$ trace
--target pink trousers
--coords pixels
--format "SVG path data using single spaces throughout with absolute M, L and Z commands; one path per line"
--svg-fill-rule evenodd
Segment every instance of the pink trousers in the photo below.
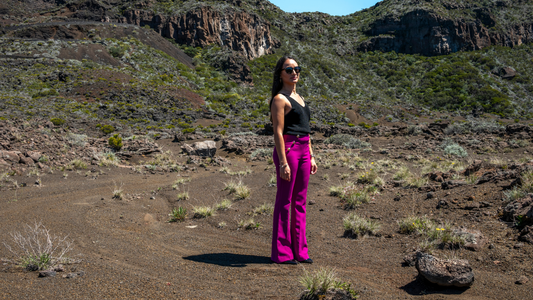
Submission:
M 306 203 L 308 184 L 311 170 L 311 166 L 309 148 L 309 136 L 300 137 L 289 135 L 284 135 L 285 145 L 285 150 L 287 161 L 291 171 L 291 180 L 287 181 L 280 178 L 280 164 L 276 149 L 274 148 L 273 159 L 276 166 L 277 180 L 277 190 L 275 206 L 273 216 L 273 229 L 271 259 L 276 263 L 280 263 L 294 259 L 301 261 L 309 259 L 306 236 Z

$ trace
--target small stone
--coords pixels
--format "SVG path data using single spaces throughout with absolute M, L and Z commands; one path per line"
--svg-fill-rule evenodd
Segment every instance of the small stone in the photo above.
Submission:
M 523 247 L 524 245 L 524 243 L 518 243 L 514 245 L 514 249 L 519 249 Z
M 470 201 L 474 201 L 475 200 L 475 196 L 468 196 L 467 200 Z
M 521 285 L 525 284 L 529 282 L 529 278 L 525 277 L 527 276 L 522 275 L 515 283 Z
M 55 277 L 57 273 L 55 271 L 49 270 L 43 270 L 45 271 L 40 271 L 38 277 Z
M 427 199 L 430 199 L 435 198 L 435 194 L 432 192 L 428 192 L 427 195 Z
M 415 266 L 416 262 L 416 253 L 414 252 L 412 253 L 407 255 L 403 258 L 404 262 L 404 266 L 408 266 L 410 267 Z
M 53 269 L 53 271 L 60 272 L 65 272 L 65 270 L 64 265 L 60 264 L 56 266 Z
M 488 248 L 491 250 L 495 248 L 495 245 L 494 244 L 490 244 Z
M 85 272 L 83 271 L 79 271 L 81 272 L 72 272 L 64 275 L 61 277 L 69 279 L 78 277 L 79 276 L 84 276 Z
M 313 200 L 309 200 L 308 204 L 311 205 L 315 205 L 316 203 L 317 202 Z
M 437 207 L 436 207 L 437 209 L 446 208 L 448 207 L 448 205 L 447 201 L 443 200 L 440 200 L 438 203 Z
M 488 202 L 486 201 L 481 201 L 480 203 L 482 208 L 489 207 L 492 205 Z
M 155 197 L 153 196 L 150 197 L 151 200 L 155 200 Z

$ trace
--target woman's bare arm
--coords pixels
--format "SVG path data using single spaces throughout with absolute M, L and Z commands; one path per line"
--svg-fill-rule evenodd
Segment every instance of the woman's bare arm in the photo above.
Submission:
M 284 120 L 285 113 L 287 104 L 288 101 L 282 95 L 278 95 L 274 97 L 273 102 L 271 107 L 271 111 L 273 124 L 275 145 L 280 164 L 283 168 L 280 167 L 280 174 L 281 178 L 285 180 L 290 181 L 290 176 L 291 174 L 289 166 L 287 164 L 287 160 L 285 152 L 285 143 L 283 138 Z
M 309 152 L 311 156 L 311 173 L 312 175 L 316 174 L 317 170 L 317 165 L 314 156 L 313 149 L 312 151 L 311 139 L 309 139 Z

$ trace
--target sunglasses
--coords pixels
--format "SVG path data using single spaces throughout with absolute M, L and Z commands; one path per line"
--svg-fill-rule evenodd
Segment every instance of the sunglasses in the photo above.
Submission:
M 301 71 L 301 67 L 297 67 L 293 68 L 292 67 L 288 67 L 284 69 L 287 74 L 292 74 L 293 72 L 293 71 L 297 74 L 299 74 Z

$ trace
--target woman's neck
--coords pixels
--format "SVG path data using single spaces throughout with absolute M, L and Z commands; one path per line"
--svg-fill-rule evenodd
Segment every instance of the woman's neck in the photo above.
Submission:
M 296 94 L 296 85 L 294 84 L 292 85 L 284 84 L 281 90 L 280 89 L 280 93 L 284 94 L 293 95 L 291 94 Z

